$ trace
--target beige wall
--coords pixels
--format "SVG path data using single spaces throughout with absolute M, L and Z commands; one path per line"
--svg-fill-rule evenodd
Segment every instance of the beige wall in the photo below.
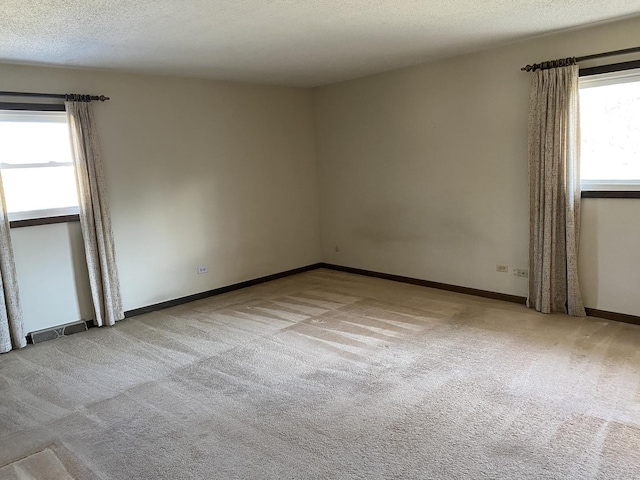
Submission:
M 95 106 L 111 208 L 117 255 L 125 310 L 131 309 L 318 262 L 320 258 L 317 185 L 311 93 L 306 90 L 165 77 L 127 75 L 93 71 L 0 65 L 1 90 L 92 93 L 110 95 L 111 101 Z M 70 269 L 58 269 L 55 261 L 43 262 L 41 256 L 25 251 L 28 240 L 34 248 L 45 248 L 32 238 L 47 235 L 36 230 L 44 227 L 29 227 L 14 236 L 20 256 L 18 268 L 27 316 L 36 311 L 29 305 L 42 299 L 34 286 L 42 280 L 25 272 L 40 272 L 47 264 L 50 285 L 71 285 Z M 78 309 L 70 304 L 67 321 L 77 321 Z M 209 265 L 209 274 L 196 275 L 197 265 Z M 55 242 L 50 255 L 67 246 Z M 40 319 L 28 318 L 27 324 L 42 325 Z M 51 309 L 60 307 L 57 302 L 50 302 Z
M 92 319 L 93 315 L 87 270 L 79 222 L 67 223 L 12 229 L 11 233 L 26 331 L 31 332 L 56 326 L 82 319 Z
M 321 201 L 322 256 L 327 262 L 523 296 L 527 294 L 527 280 L 496 271 L 496 264 L 505 264 L 512 268 L 528 268 L 527 116 L 530 75 L 519 70 L 523 65 L 548 59 L 599 52 L 636 46 L 640 19 L 540 38 L 488 51 L 314 89 L 314 104 Z M 640 315 L 640 296 L 632 294 L 639 286 L 640 252 L 636 246 L 639 230 L 627 224 L 640 220 L 640 201 L 590 200 L 584 202 L 584 229 L 581 262 L 584 297 L 589 307 Z
M 496 263 L 527 269 L 528 233 L 526 130 L 530 75 L 518 71 L 522 65 L 541 60 L 635 46 L 640 19 L 538 39 L 476 54 L 310 90 L 247 85 L 200 80 L 119 74 L 92 71 L 0 65 L 1 90 L 61 92 L 87 92 L 110 95 L 113 100 L 96 106 L 111 206 L 125 308 L 129 310 L 288 269 L 322 261 L 524 296 L 527 280 L 495 271 Z M 12 231 L 27 328 L 31 331 L 89 317 L 90 309 L 77 225 L 52 225 Z M 640 235 L 640 200 L 584 200 L 580 267 L 584 297 L 589 307 L 640 315 L 640 254 L 635 244 Z M 196 265 L 209 265 L 210 274 L 196 275 Z
M 640 316 L 640 199 L 584 199 L 583 204 L 580 261 L 580 278 L 583 295 L 588 306 L 602 310 Z

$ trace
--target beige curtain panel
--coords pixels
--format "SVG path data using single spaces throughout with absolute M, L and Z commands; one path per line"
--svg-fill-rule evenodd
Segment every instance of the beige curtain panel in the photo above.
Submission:
M 110 216 L 97 136 L 91 103 L 82 101 L 65 101 L 70 133 L 72 149 L 75 168 L 79 202 L 80 221 L 84 242 L 95 316 L 96 326 L 111 325 L 124 318 Z
M 565 312 L 575 316 L 586 316 L 579 288 L 577 263 L 580 223 L 578 65 L 572 65 L 538 71 L 534 75 L 530 99 L 529 134 L 528 153 L 529 157 L 530 229 L 530 249 L 529 306 L 543 313 Z
M 26 346 L 26 341 L 23 324 L 22 311 L 19 298 L 19 292 L 13 252 L 3 186 L 0 171 L 0 288 L 3 292 L 0 296 L 0 353 L 5 353 L 15 348 L 20 348 Z

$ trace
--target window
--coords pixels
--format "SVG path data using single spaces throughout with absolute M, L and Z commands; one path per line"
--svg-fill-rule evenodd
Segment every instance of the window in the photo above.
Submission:
M 619 71 L 580 78 L 581 163 L 581 190 L 640 190 L 640 69 Z
M 0 165 L 8 212 L 10 221 L 78 214 L 78 199 L 66 115 L 65 111 L 34 111 L 0 110 Z

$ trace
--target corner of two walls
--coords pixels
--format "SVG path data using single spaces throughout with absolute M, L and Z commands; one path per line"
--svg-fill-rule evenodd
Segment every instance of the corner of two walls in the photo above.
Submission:
M 496 271 L 496 264 L 508 265 L 510 270 L 528 267 L 528 205 L 526 149 L 526 121 L 521 123 L 518 114 L 528 105 L 528 87 L 497 61 L 483 62 L 470 56 L 466 61 L 457 59 L 400 70 L 318 89 L 314 93 L 315 97 L 321 193 L 321 229 L 323 233 L 323 258 L 325 262 L 467 287 L 517 295 L 526 295 L 526 279 Z M 493 69 L 502 70 L 502 78 Z M 507 101 L 513 108 L 503 108 Z M 523 138 L 524 142 L 509 140 Z
M 4 90 L 69 92 L 78 91 L 109 95 L 113 100 L 96 106 L 125 310 L 129 310 L 322 261 L 370 270 L 521 296 L 526 295 L 527 281 L 510 273 L 514 268 L 528 268 L 527 115 L 530 77 L 519 68 L 533 61 L 632 47 L 640 22 L 639 18 L 522 42 L 473 54 L 312 89 L 261 86 L 202 80 L 56 68 L 0 65 Z M 640 237 L 640 205 L 588 200 L 583 203 L 581 278 L 586 306 L 640 316 L 640 301 L 634 293 L 640 283 L 640 257 L 631 239 Z M 70 226 L 51 226 L 15 231 L 14 238 L 28 236 L 27 230 L 46 239 L 48 227 L 61 242 L 47 258 L 31 253 L 43 240 L 21 239 L 16 253 L 24 305 L 42 305 L 41 286 L 61 275 L 66 279 L 57 283 L 82 297 L 67 309 L 68 316 L 86 315 L 86 290 Z M 47 293 L 51 312 L 59 308 L 54 297 L 65 298 L 56 286 Z M 198 276 L 196 266 L 207 265 L 210 273 Z M 496 264 L 509 265 L 509 273 L 496 272 Z
M 530 75 L 519 70 L 524 65 L 549 59 L 584 55 L 636 46 L 640 17 L 542 37 L 467 55 L 313 89 L 320 191 L 322 258 L 323 262 L 526 297 L 528 280 L 514 275 L 513 269 L 528 269 L 528 200 L 527 133 Z M 640 254 L 634 245 L 640 237 L 640 202 L 628 200 L 585 199 L 583 205 L 580 267 L 583 296 L 587 307 L 639 316 L 640 300 L 636 292 L 640 283 Z M 509 266 L 509 274 L 496 271 L 497 264 Z

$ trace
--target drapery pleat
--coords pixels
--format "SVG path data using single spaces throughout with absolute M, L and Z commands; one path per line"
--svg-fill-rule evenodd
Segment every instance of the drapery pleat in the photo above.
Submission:
M 580 292 L 577 265 L 580 223 L 579 144 L 579 104 L 578 65 L 572 65 L 538 71 L 534 75 L 530 99 L 528 155 L 529 159 L 530 229 L 530 245 L 529 306 L 544 313 L 565 312 L 575 316 L 586 316 Z
M 78 192 L 80 221 L 84 242 L 95 316 L 95 322 L 98 326 L 111 325 L 124 318 L 110 216 L 97 136 L 91 103 L 83 101 L 66 101 L 65 105 L 68 119 Z
M 16 348 L 20 348 L 26 346 L 21 305 L 19 298 L 19 292 L 9 225 L 3 186 L 0 171 L 0 293 L 0 353 L 4 353 Z

